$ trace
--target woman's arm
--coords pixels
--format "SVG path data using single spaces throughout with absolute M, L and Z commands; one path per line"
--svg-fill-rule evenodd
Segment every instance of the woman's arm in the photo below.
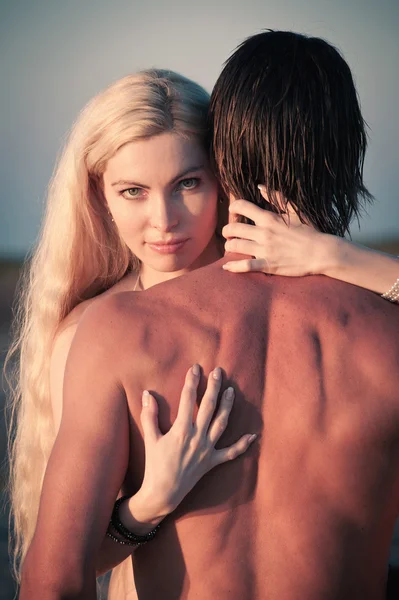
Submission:
M 244 216 L 254 221 L 255 226 L 241 223 L 231 223 L 224 227 L 223 234 L 227 239 L 225 251 L 246 254 L 254 258 L 226 263 L 224 268 L 233 272 L 261 271 L 265 273 L 287 276 L 301 276 L 315 274 L 322 274 L 382 294 L 392 288 L 399 276 L 399 259 L 389 255 L 360 245 L 339 237 L 318 232 L 312 227 L 301 222 L 295 213 L 288 213 L 289 225 L 281 216 L 264 210 L 244 200 L 237 200 L 230 205 L 230 214 Z
M 22 568 L 20 600 L 59 600 L 67 598 L 83 600 L 96 599 L 95 577 L 95 558 L 105 533 L 114 502 L 125 476 L 129 457 L 129 421 L 126 398 L 117 378 L 112 374 L 117 368 L 111 369 L 113 347 L 102 344 L 98 334 L 100 328 L 98 322 L 95 328 L 89 319 L 89 329 L 82 324 L 81 335 L 77 330 L 68 358 L 72 375 L 68 377 L 68 365 L 66 372 L 61 424 L 46 470 L 44 479 L 36 528 Z
M 382 295 L 392 288 L 399 276 L 399 258 L 390 255 L 335 236 L 326 236 L 333 239 L 325 240 L 324 237 L 321 241 L 330 252 L 330 260 L 321 266 L 320 273 L 370 290 Z M 323 237 L 326 234 L 318 234 Z

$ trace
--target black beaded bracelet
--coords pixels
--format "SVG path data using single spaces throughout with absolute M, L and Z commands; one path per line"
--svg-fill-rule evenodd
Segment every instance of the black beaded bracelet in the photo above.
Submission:
M 123 496 L 116 501 L 113 510 L 110 522 L 111 527 L 122 537 L 131 543 L 127 545 L 142 545 L 152 540 L 156 534 L 159 529 L 161 524 L 159 524 L 152 530 L 148 534 L 142 535 L 137 535 L 127 529 L 121 521 L 119 515 L 119 510 L 121 503 L 129 498 L 129 496 Z M 108 531 L 107 533 L 108 537 L 111 537 L 112 534 L 108 536 Z M 120 541 L 118 538 L 116 541 Z
M 108 537 L 115 542 L 121 544 L 121 545 L 134 546 L 139 546 L 140 544 L 138 545 L 133 542 L 128 541 L 130 540 L 125 539 L 121 539 L 115 536 L 108 528 L 106 535 Z

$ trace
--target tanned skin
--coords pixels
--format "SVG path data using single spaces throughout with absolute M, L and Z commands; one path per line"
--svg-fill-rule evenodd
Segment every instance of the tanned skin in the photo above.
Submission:
M 218 446 L 226 446 L 248 431 L 260 433 L 257 441 L 243 456 L 208 473 L 164 522 L 154 541 L 133 553 L 135 583 L 140 600 L 210 600 L 380 600 L 384 598 L 390 541 L 399 506 L 399 316 L 397 307 L 360 288 L 322 277 L 284 278 L 256 274 L 234 275 L 221 270 L 224 260 L 138 294 L 126 292 L 110 297 L 87 310 L 78 329 L 67 364 L 64 407 L 60 431 L 47 471 L 36 533 L 25 563 L 21 600 L 95 599 L 95 561 L 119 488 L 131 494 L 140 487 L 145 462 L 140 418 L 142 389 L 158 392 L 160 427 L 165 432 L 176 417 L 184 375 L 191 364 L 200 363 L 206 376 L 216 365 L 224 368 L 226 384 L 235 385 L 236 397 L 229 425 Z

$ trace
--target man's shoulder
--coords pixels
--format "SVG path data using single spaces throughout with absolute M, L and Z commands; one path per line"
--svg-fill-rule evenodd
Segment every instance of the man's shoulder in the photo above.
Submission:
M 388 303 L 375 293 L 352 284 L 343 282 L 335 279 L 320 275 L 312 275 L 301 277 L 290 277 L 272 276 L 274 282 L 273 286 L 276 292 L 287 299 L 291 299 L 296 302 L 302 305 L 310 305 L 315 309 L 318 307 L 328 307 L 329 310 L 340 309 L 345 306 L 349 309 L 364 311 L 371 310 L 379 311 L 384 309 Z
M 280 298 L 284 296 L 279 308 L 275 306 L 277 314 L 283 314 L 282 307 L 289 307 L 284 314 L 295 314 L 309 334 L 317 332 L 325 342 L 332 345 L 337 344 L 341 347 L 349 348 L 358 362 L 363 362 L 366 368 L 372 363 L 376 365 L 384 364 L 384 374 L 388 377 L 390 372 L 397 370 L 399 358 L 399 310 L 397 306 L 383 299 L 377 294 L 354 285 L 321 276 L 309 276 L 292 281 L 291 286 L 289 281 L 280 282 L 279 290 Z
M 390 338 L 396 335 L 399 339 L 399 312 L 398 307 L 383 299 L 378 294 L 354 285 L 323 276 L 308 276 L 294 279 L 284 278 L 279 278 L 275 296 L 279 296 L 282 304 L 289 304 L 292 310 L 296 310 L 301 318 L 308 316 L 310 320 L 319 320 L 341 326 L 359 336 L 367 335 L 370 339 L 370 333 L 373 332 L 373 336 L 380 336 Z

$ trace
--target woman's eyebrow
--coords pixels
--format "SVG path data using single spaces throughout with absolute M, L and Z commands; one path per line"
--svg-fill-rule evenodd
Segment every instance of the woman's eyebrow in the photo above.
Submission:
M 197 165 L 199 166 L 194 166 L 186 169 L 181 173 L 174 178 L 171 182 L 171 184 L 175 183 L 178 180 L 182 178 L 186 175 L 190 173 L 196 172 L 201 170 L 204 169 L 204 165 Z
M 112 183 L 111 186 L 125 186 L 138 187 L 146 189 L 150 189 L 150 186 L 137 182 L 130 180 L 119 180 Z M 178 180 L 182 178 L 189 173 L 193 173 L 204 169 L 204 165 L 196 165 L 198 166 L 193 166 L 186 169 L 178 175 L 172 179 L 171 184 L 175 183 Z

